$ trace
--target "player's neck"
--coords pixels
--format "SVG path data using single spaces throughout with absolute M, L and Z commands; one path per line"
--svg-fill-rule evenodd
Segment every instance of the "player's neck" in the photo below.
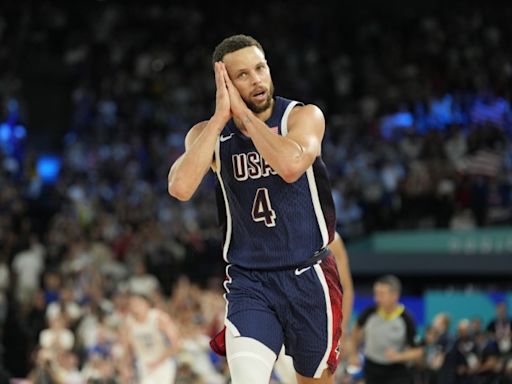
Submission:
M 264 111 L 259 113 L 255 113 L 256 117 L 264 122 L 266 122 L 271 116 L 275 105 L 275 101 L 272 97 L 271 102 L 269 108 L 268 108 Z
M 138 322 L 140 322 L 142 323 L 146 321 L 148 317 L 149 313 L 149 311 L 146 312 L 137 314 L 133 314 L 134 319 Z

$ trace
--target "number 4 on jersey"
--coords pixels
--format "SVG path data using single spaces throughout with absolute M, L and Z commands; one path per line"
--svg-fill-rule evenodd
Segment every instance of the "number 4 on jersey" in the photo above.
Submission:
M 253 220 L 257 222 L 264 222 L 267 227 L 273 227 L 276 225 L 275 222 L 276 215 L 274 210 L 272 209 L 267 188 L 259 188 L 256 193 L 253 205 L 252 214 Z

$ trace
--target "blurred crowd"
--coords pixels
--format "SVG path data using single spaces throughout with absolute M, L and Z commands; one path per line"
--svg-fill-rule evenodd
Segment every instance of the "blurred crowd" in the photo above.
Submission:
M 512 319 L 507 313 L 506 303 L 501 302 L 496 305 L 496 316 L 487 324 L 483 324 L 480 318 L 463 319 L 453 326 L 449 313 L 438 313 L 426 327 L 422 335 L 416 337 L 416 346 L 422 347 L 422 354 L 420 358 L 408 363 L 408 367 L 412 370 L 415 384 L 507 384 L 512 383 Z M 347 360 L 343 360 L 336 374 L 336 383 L 349 384 L 364 384 L 363 372 L 355 367 L 350 365 Z
M 427 328 L 422 343 L 424 350 L 423 359 L 417 366 L 418 371 L 416 379 L 418 384 L 438 384 L 460 383 L 485 384 L 512 383 L 512 341 L 511 328 L 512 322 L 507 313 L 506 303 L 499 303 L 496 308 L 496 317 L 488 324 L 482 324 L 479 318 L 461 320 L 457 323 L 455 336 L 450 333 L 450 318 L 448 313 L 439 313 Z
M 115 319 L 125 311 L 125 298 L 131 284 L 149 286 L 155 302 L 171 314 L 194 348 L 205 348 L 205 366 L 223 375 L 223 364 L 208 353 L 203 338 L 211 335 L 223 311 L 219 290 L 224 276 L 213 189 L 214 178 L 208 178 L 190 203 L 178 203 L 167 195 L 167 171 L 183 150 L 184 135 L 194 122 L 208 118 L 213 111 L 214 85 L 210 57 L 214 46 L 226 35 L 243 32 L 254 35 L 264 45 L 278 95 L 318 104 L 325 111 L 327 128 L 323 154 L 331 175 L 340 234 L 348 241 L 378 230 L 422 228 L 464 228 L 512 224 L 512 54 L 511 7 L 470 6 L 458 1 L 435 12 L 410 10 L 409 16 L 360 14 L 352 20 L 343 5 L 297 2 L 293 18 L 286 2 L 272 2 L 243 17 L 229 4 L 202 4 L 198 1 L 131 3 L 108 1 L 68 3 L 19 1 L 0 3 L 0 325 L 5 364 L 16 377 L 34 373 L 50 359 L 65 372 L 82 372 L 79 380 L 107 380 L 115 369 L 115 355 L 110 366 L 103 366 L 105 351 L 115 350 Z M 66 127 L 42 133 L 24 100 L 34 86 L 34 72 L 41 78 L 54 76 L 67 84 L 69 105 L 51 113 L 68 117 Z M 46 146 L 53 139 L 62 162 L 56 182 L 47 182 L 37 169 L 41 135 Z M 54 346 L 47 335 L 53 332 L 65 333 L 59 355 L 45 353 Z M 230 24 L 210 16 L 221 12 Z M 186 358 L 183 376 L 197 374 L 187 370 Z M 180 383 L 202 382 L 185 377 Z

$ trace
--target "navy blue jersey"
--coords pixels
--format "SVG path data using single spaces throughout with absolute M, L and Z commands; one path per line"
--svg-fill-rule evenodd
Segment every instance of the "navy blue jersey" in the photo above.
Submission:
M 224 259 L 229 263 L 252 269 L 273 269 L 300 265 L 312 257 L 314 253 L 327 245 L 333 239 L 335 223 L 334 207 L 326 168 L 321 158 L 317 157 L 312 166 L 295 182 L 291 184 L 285 182 L 265 161 L 258 151 L 250 138 L 242 134 L 231 120 L 225 127 L 219 137 L 215 153 L 216 170 L 218 181 L 221 222 L 224 226 L 224 244 L 223 251 Z M 286 135 L 288 115 L 298 102 L 276 97 L 272 114 L 266 123 L 276 134 Z

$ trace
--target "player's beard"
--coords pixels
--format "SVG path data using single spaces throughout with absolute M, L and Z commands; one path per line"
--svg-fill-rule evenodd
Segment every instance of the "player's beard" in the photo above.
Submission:
M 263 112 L 269 109 L 272 105 L 273 100 L 274 88 L 273 83 L 271 82 L 267 96 L 266 100 L 263 104 L 259 104 L 257 105 L 249 100 L 244 100 L 247 106 L 250 110 L 256 114 L 262 113 Z

